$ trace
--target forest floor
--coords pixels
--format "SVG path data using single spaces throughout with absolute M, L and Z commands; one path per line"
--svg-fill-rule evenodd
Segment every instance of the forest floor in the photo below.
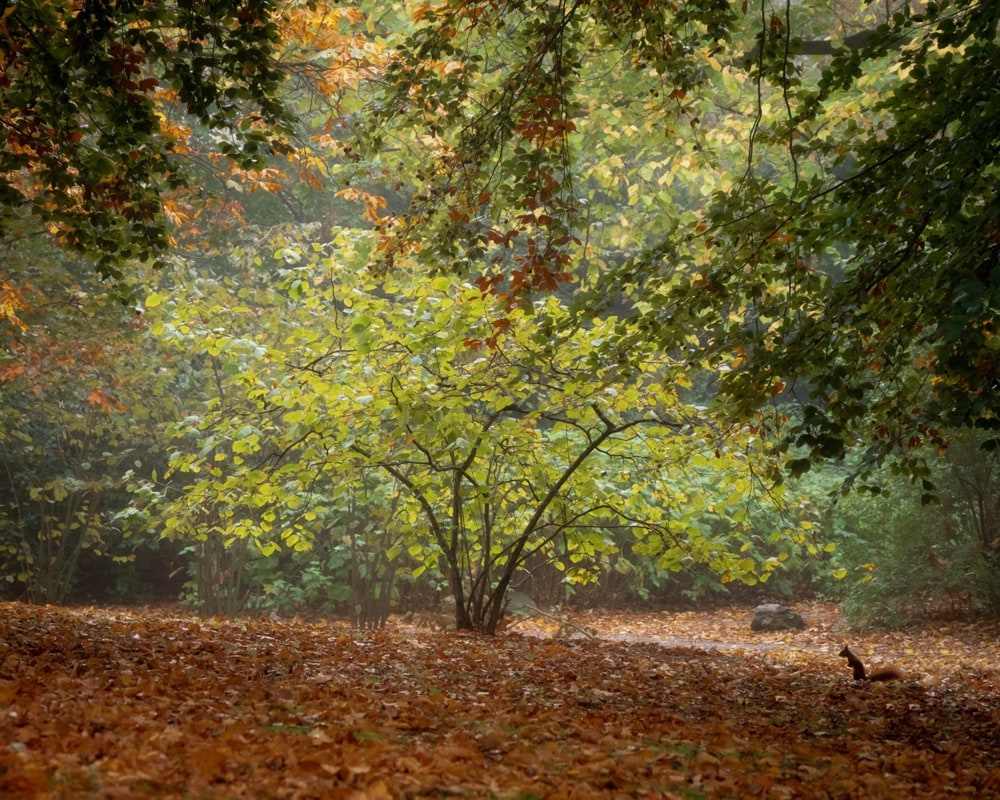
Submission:
M 838 651 L 846 638 L 834 605 L 801 606 L 807 630 L 756 635 L 749 630 L 752 609 L 696 613 L 582 614 L 571 618 L 570 630 L 592 629 L 598 637 L 555 638 L 555 619 L 525 621 L 493 639 L 421 628 L 394 620 L 385 632 L 359 632 L 334 622 L 198 619 L 163 610 L 71 609 L 0 603 L 0 797 L 21 798 L 751 798 L 1000 798 L 1000 631 L 996 626 L 951 623 L 910 633 L 855 636 L 850 643 L 865 660 L 892 661 L 914 676 L 901 684 L 856 683 Z

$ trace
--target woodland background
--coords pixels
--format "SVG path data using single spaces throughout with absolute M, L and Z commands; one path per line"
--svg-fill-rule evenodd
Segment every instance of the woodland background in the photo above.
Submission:
M 984 3 L 682 3 L 676 6 L 631 2 L 410 5 L 246 2 L 241 4 L 28 2 L 3 5 L 3 266 L 0 278 L 0 557 L 5 597 L 44 603 L 183 603 L 204 616 L 323 614 L 378 628 L 394 612 L 442 610 L 459 626 L 493 633 L 512 602 L 523 610 L 615 605 L 641 608 L 815 597 L 841 601 L 852 622 L 896 626 L 931 616 L 1000 612 L 1000 496 L 995 448 L 996 138 L 995 21 Z

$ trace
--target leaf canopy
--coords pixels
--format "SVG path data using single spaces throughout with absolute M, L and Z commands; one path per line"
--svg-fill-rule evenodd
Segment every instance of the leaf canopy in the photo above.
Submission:
M 420 255 L 436 266 L 484 273 L 483 282 L 514 301 L 577 277 L 587 286 L 595 263 L 604 270 L 583 306 L 587 314 L 611 304 L 626 320 L 608 344 L 623 354 L 651 343 L 672 354 L 686 353 L 691 370 L 711 370 L 725 412 L 744 420 L 777 401 L 793 401 L 802 408 L 764 421 L 783 433 L 792 473 L 860 447 L 871 464 L 891 454 L 907 459 L 927 441 L 944 448 L 952 426 L 998 429 L 996 312 L 1000 282 L 1000 200 L 997 195 L 1000 107 L 995 90 L 1000 72 L 996 3 L 962 0 L 901 8 L 888 16 L 862 10 L 850 23 L 869 27 L 853 34 L 824 4 L 649 3 L 626 0 L 615 3 L 461 2 L 420 8 L 416 31 L 399 51 L 366 143 L 379 152 L 410 130 L 437 158 L 425 160 L 410 208 L 382 225 L 385 263 L 420 239 Z M 594 201 L 614 198 L 593 193 L 596 157 L 614 168 L 628 200 L 618 228 L 635 232 L 627 249 L 595 235 L 614 221 Z M 620 120 L 604 140 L 623 139 L 648 156 L 636 161 L 594 146 L 584 133 L 600 114 Z M 650 125 L 627 124 L 641 113 L 659 129 L 661 162 L 649 161 L 658 146 Z M 667 186 L 671 198 L 656 202 L 651 182 Z
M 163 194 L 186 181 L 176 114 L 182 110 L 212 133 L 217 151 L 245 167 L 257 166 L 285 140 L 292 120 L 279 93 L 285 75 L 271 58 L 281 39 L 275 17 L 282 4 L 261 0 L 239 2 L 168 0 L 153 2 L 80 2 L 76 0 L 23 0 L 2 4 L 0 16 L 0 220 L 33 220 L 58 243 L 94 259 L 101 276 L 121 278 L 123 264 L 157 258 L 169 247 L 168 225 L 163 213 Z

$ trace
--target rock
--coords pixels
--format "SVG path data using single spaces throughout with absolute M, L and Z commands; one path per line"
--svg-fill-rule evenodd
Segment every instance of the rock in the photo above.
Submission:
M 806 627 L 802 616 L 790 608 L 774 603 L 758 605 L 755 610 L 755 615 L 751 625 L 751 631 L 774 631 L 792 629 L 802 629 Z
M 539 615 L 539 610 L 536 604 L 531 597 L 524 593 L 516 590 L 510 590 L 507 595 L 507 604 L 505 610 L 506 613 L 517 617 L 530 617 Z

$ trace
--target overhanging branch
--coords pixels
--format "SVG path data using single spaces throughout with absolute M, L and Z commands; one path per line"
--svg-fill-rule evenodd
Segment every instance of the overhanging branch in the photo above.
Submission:
M 900 49 L 912 40 L 909 36 L 901 35 L 889 40 L 883 38 L 884 34 L 878 30 L 866 29 L 841 39 L 794 40 L 793 55 L 814 57 L 833 56 L 846 50 L 855 51 L 861 51 L 877 40 L 881 41 L 882 48 L 896 50 Z M 740 63 L 746 64 L 755 63 L 759 60 L 762 42 L 759 37 L 754 48 L 743 56 Z

